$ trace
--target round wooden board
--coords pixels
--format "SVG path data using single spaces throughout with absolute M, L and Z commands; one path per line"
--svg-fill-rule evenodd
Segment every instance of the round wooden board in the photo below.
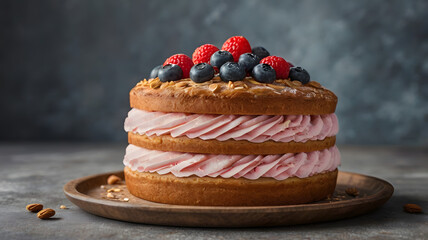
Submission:
M 380 207 L 392 196 L 394 189 L 392 185 L 385 181 L 377 178 L 349 172 L 339 172 L 337 185 L 335 193 L 331 198 L 319 202 L 299 205 L 273 206 L 238 207 L 185 206 L 162 204 L 143 200 L 133 196 L 127 191 L 126 186 L 123 182 L 113 185 L 106 185 L 108 176 L 115 174 L 123 179 L 123 171 L 107 173 L 81 178 L 68 182 L 64 187 L 64 193 L 71 202 L 87 212 L 100 216 L 113 219 L 131 222 L 162 225 L 198 227 L 244 227 L 267 226 L 280 226 L 322 222 L 348 218 L 368 213 Z M 349 188 L 357 188 L 358 196 L 353 197 L 344 192 Z M 108 189 L 121 189 L 116 192 L 110 190 L 114 198 L 107 198 Z

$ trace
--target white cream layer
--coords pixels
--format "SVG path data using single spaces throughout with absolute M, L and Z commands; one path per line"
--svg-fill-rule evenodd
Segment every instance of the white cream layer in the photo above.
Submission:
M 264 142 L 270 140 L 278 142 L 305 142 L 309 140 L 322 140 L 328 137 L 335 136 L 339 129 L 337 117 L 334 113 L 325 115 L 279 115 L 275 116 L 267 115 L 254 116 L 248 115 L 222 115 L 200 114 L 150 112 L 134 108 L 129 112 L 125 122 L 125 131 L 151 136 L 152 135 L 170 135 L 173 137 L 185 136 L 189 138 L 199 138 L 203 140 L 209 140 L 213 139 L 223 141 L 231 139 L 236 140 L 245 140 L 256 143 Z
M 292 153 L 281 155 L 224 155 L 200 154 L 173 152 L 166 152 L 146 149 L 133 145 L 129 145 L 126 150 L 126 154 L 123 161 L 124 165 L 135 171 L 144 172 L 155 172 L 161 174 L 171 173 L 178 177 L 186 177 L 194 175 L 201 177 L 209 177 L 238 178 L 243 177 L 249 179 L 257 179 L 261 177 L 269 177 L 279 180 L 283 180 L 292 177 L 304 178 L 319 173 L 335 170 L 340 164 L 340 154 L 336 146 L 324 150 L 305 153 Z

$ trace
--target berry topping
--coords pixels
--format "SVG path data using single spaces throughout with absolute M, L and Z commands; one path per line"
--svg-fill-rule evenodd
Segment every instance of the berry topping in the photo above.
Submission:
M 161 82 L 175 81 L 181 79 L 183 74 L 183 72 L 179 65 L 173 64 L 167 64 L 160 68 L 158 72 L 158 76 Z
M 260 62 L 260 63 L 264 63 L 269 65 L 273 67 L 275 69 L 276 73 L 276 78 L 279 79 L 287 79 L 289 76 L 290 65 L 287 61 L 280 57 L 274 56 L 269 56 L 265 58 L 263 58 Z
M 220 78 L 223 79 L 221 80 L 226 82 L 230 81 L 234 82 L 235 81 L 239 81 L 244 79 L 246 75 L 245 69 L 237 63 L 233 62 L 228 62 L 224 64 L 223 64 L 220 69 Z
M 194 52 L 192 56 L 192 59 L 194 64 L 205 63 L 209 63 L 211 55 L 220 49 L 217 48 L 217 47 L 211 44 L 206 44 L 197 48 Z
M 291 80 L 295 80 L 299 81 L 303 84 L 305 84 L 309 82 L 310 80 L 310 76 L 308 72 L 304 69 L 300 67 L 294 67 L 290 68 L 289 76 Z
M 161 67 L 162 69 L 162 65 L 158 65 L 160 66 L 156 66 L 155 69 L 154 67 L 150 74 L 150 79 L 152 79 L 158 77 L 158 72 Z
M 257 81 L 263 83 L 272 83 L 275 81 L 276 77 L 276 73 L 273 67 L 267 64 L 264 64 L 262 63 L 255 66 L 252 71 L 252 77 Z
M 260 62 L 260 58 L 254 54 L 250 53 L 243 53 L 239 58 L 238 64 L 240 64 L 245 70 L 247 72 L 251 73 L 252 69 Z
M 182 78 L 188 78 L 189 76 L 190 68 L 194 65 L 191 58 L 184 54 L 175 54 L 167 59 L 164 63 L 163 66 L 165 66 L 168 64 L 175 64 L 179 66 L 182 70 L 183 74 Z
M 261 59 L 265 58 L 266 57 L 270 56 L 270 53 L 263 47 L 260 46 L 252 48 L 252 53 L 256 55 Z
M 211 80 L 214 76 L 214 74 L 215 72 L 213 67 L 207 63 L 200 63 L 193 66 L 190 71 L 190 77 L 194 82 L 199 83 L 205 82 Z
M 229 62 L 233 61 L 233 57 L 231 53 L 227 51 L 220 50 L 211 55 L 210 64 L 214 67 L 218 69 L 220 69 L 221 66 L 227 62 Z
M 234 62 L 238 62 L 240 55 L 244 54 L 245 53 L 251 53 L 251 47 L 248 41 L 248 40 L 241 36 L 234 36 L 225 41 L 225 42 L 222 47 L 222 50 L 225 50 L 230 52 L 233 56 Z

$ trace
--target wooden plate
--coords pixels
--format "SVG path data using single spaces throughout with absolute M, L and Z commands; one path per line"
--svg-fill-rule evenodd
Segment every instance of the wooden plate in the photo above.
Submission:
M 266 226 L 281 226 L 329 221 L 353 217 L 373 211 L 383 205 L 392 195 L 394 190 L 392 185 L 385 181 L 377 178 L 349 172 L 339 172 L 338 181 L 335 193 L 330 199 L 310 204 L 279 206 L 233 207 L 189 206 L 172 205 L 156 203 L 140 199 L 133 196 L 127 191 L 126 186 L 123 182 L 116 185 L 105 185 L 108 177 L 113 174 L 123 178 L 123 171 L 119 172 L 107 173 L 82 178 L 70 181 L 64 187 L 65 194 L 70 201 L 87 212 L 104 217 L 119 220 L 140 223 L 176 226 L 209 227 L 243 227 Z M 358 196 L 353 197 L 345 193 L 345 189 L 354 187 L 358 190 Z M 111 194 L 107 197 L 109 188 Z

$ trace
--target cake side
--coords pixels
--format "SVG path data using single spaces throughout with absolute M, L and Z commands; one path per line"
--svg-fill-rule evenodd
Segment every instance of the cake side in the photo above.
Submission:
M 133 171 L 126 166 L 124 170 L 127 187 L 131 194 L 149 201 L 169 204 L 207 206 L 261 206 L 299 204 L 312 202 L 322 200 L 328 195 L 333 193 L 336 185 L 337 174 L 337 170 L 327 172 L 304 178 L 293 177 L 280 181 L 269 178 L 261 178 L 257 180 L 227 178 L 196 177 L 196 176 L 181 178 L 170 174 L 164 175 L 160 175 L 156 173 Z
M 272 83 L 259 83 L 249 76 L 241 81 L 231 82 L 224 82 L 218 77 L 214 77 L 213 79 L 203 83 L 196 83 L 189 79 L 182 79 L 177 81 L 167 82 L 162 82 L 157 78 L 141 81 L 130 91 L 130 107 L 148 111 L 192 113 L 211 114 L 261 115 L 317 115 L 334 113 L 337 102 L 337 98 L 335 94 L 314 81 L 309 82 L 308 84 L 302 85 L 300 81 L 278 80 Z
M 283 142 L 267 141 L 259 143 L 254 143 L 244 140 L 228 140 L 224 141 L 212 140 L 204 140 L 196 138 L 180 137 L 172 137 L 169 135 L 153 136 L 141 135 L 136 133 L 128 132 L 128 142 L 133 145 L 144 148 L 154 150 L 180 152 L 198 153 L 217 154 L 246 154 L 250 155 L 255 154 L 259 155 L 274 154 L 296 153 L 301 152 L 308 152 L 322 150 L 334 146 L 337 138 L 334 136 L 326 138 L 322 140 L 309 140 L 306 142 Z

